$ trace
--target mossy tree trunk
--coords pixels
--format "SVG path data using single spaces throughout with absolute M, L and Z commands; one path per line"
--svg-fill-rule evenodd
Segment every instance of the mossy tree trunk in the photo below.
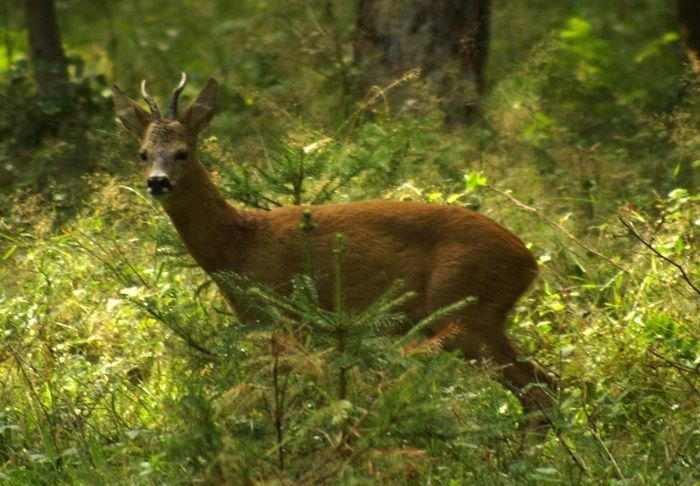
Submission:
M 686 53 L 688 60 L 690 69 L 695 73 L 700 73 L 700 0 L 677 0 L 678 11 L 681 31 L 686 45 Z M 693 165 L 695 158 L 691 157 L 683 159 L 678 178 L 680 184 L 691 189 L 698 186 L 695 175 L 696 170 Z
M 485 88 L 484 74 L 488 52 L 491 0 L 360 0 L 357 24 L 357 34 L 355 50 L 356 60 L 360 70 L 361 84 L 365 86 L 381 86 L 401 78 L 407 71 L 419 69 L 422 77 L 431 84 L 435 92 L 440 98 L 448 120 L 469 120 L 478 109 L 478 101 Z
M 53 0 L 24 0 L 26 22 L 28 34 L 31 61 L 35 80 L 39 95 L 44 98 L 59 98 L 64 94 L 68 79 L 66 58 L 62 47 L 60 33 Z
M 677 0 L 681 28 L 686 44 L 686 50 L 692 71 L 697 73 L 700 72 L 700 0 Z

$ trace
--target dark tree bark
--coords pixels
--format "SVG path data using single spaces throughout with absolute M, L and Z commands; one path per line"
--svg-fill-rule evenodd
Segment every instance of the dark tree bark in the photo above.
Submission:
M 62 46 L 60 33 L 53 0 L 24 0 L 26 21 L 27 27 L 31 60 L 36 84 L 40 96 L 45 97 L 56 98 L 61 96 L 68 81 L 67 67 L 66 60 Z
M 401 78 L 406 72 L 417 68 L 441 98 L 448 119 L 468 119 L 477 109 L 477 103 L 485 88 L 484 73 L 488 51 L 491 0 L 360 0 L 357 26 L 356 59 L 364 86 L 382 85 Z
M 682 34 L 686 43 L 686 51 L 692 71 L 697 73 L 700 72 L 700 0 L 678 0 L 678 9 Z

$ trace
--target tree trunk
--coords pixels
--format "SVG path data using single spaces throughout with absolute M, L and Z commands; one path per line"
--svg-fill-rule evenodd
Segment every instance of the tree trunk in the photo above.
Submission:
M 485 88 L 484 73 L 488 51 L 491 0 L 360 0 L 358 15 L 356 49 L 355 53 L 364 86 L 382 86 L 402 78 L 409 70 L 418 69 L 424 79 L 428 81 L 440 98 L 448 119 L 469 119 L 477 109 L 477 103 Z
M 30 53 L 35 81 L 37 85 L 39 96 L 49 98 L 60 98 L 68 81 L 66 59 L 64 54 L 53 0 L 25 0 L 25 12 L 28 34 Z
M 692 71 L 697 73 L 700 72 L 700 0 L 678 0 L 678 9 L 682 34 L 683 34 L 686 44 L 686 51 Z

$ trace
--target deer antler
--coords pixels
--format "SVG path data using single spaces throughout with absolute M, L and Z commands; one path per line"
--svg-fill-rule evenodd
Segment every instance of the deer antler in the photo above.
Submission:
M 155 101 L 151 95 L 147 92 L 146 85 L 147 83 L 145 79 L 141 81 L 141 94 L 144 99 L 150 107 L 152 118 L 155 122 L 161 119 L 161 115 L 158 107 Z
M 182 71 L 180 82 L 177 87 L 173 90 L 170 103 L 169 110 L 169 117 L 174 120 L 177 116 L 178 106 L 178 101 L 180 94 L 184 88 L 187 82 L 187 75 Z

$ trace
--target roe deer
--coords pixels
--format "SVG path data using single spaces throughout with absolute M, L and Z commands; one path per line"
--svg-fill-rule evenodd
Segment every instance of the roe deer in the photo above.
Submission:
M 499 224 L 480 214 L 458 207 L 423 203 L 376 200 L 307 207 L 298 206 L 278 208 L 271 211 L 237 209 L 225 201 L 196 155 L 198 135 L 210 121 L 217 103 L 218 83 L 210 77 L 200 93 L 182 113 L 178 112 L 178 98 L 186 83 L 185 73 L 172 95 L 167 116 L 163 116 L 142 81 L 141 93 L 150 108 L 150 115 L 114 85 L 113 94 L 117 116 L 126 128 L 139 139 L 143 175 L 148 192 L 160 202 L 192 256 L 207 273 L 233 271 L 277 290 L 289 291 L 292 276 L 303 272 L 303 236 L 299 226 L 303 210 L 310 209 L 317 228 L 309 235 L 315 247 L 320 299 L 324 306 L 331 307 L 332 242 L 334 234 L 341 233 L 347 237 L 347 246 L 343 257 L 344 289 L 347 308 L 362 310 L 397 279 L 403 279 L 406 289 L 417 292 L 418 297 L 409 301 L 402 310 L 414 322 L 445 306 L 474 295 L 478 300 L 431 329 L 428 334 L 437 335 L 449 324 L 453 329 L 442 342 L 445 349 L 460 349 L 466 359 L 490 359 L 497 365 L 499 381 L 518 396 L 526 412 L 537 412 L 552 405 L 549 396 L 554 386 L 547 374 L 531 362 L 519 361 L 514 346 L 505 333 L 506 316 L 537 275 L 536 261 L 520 239 Z M 223 285 L 219 287 L 236 311 L 236 295 Z

